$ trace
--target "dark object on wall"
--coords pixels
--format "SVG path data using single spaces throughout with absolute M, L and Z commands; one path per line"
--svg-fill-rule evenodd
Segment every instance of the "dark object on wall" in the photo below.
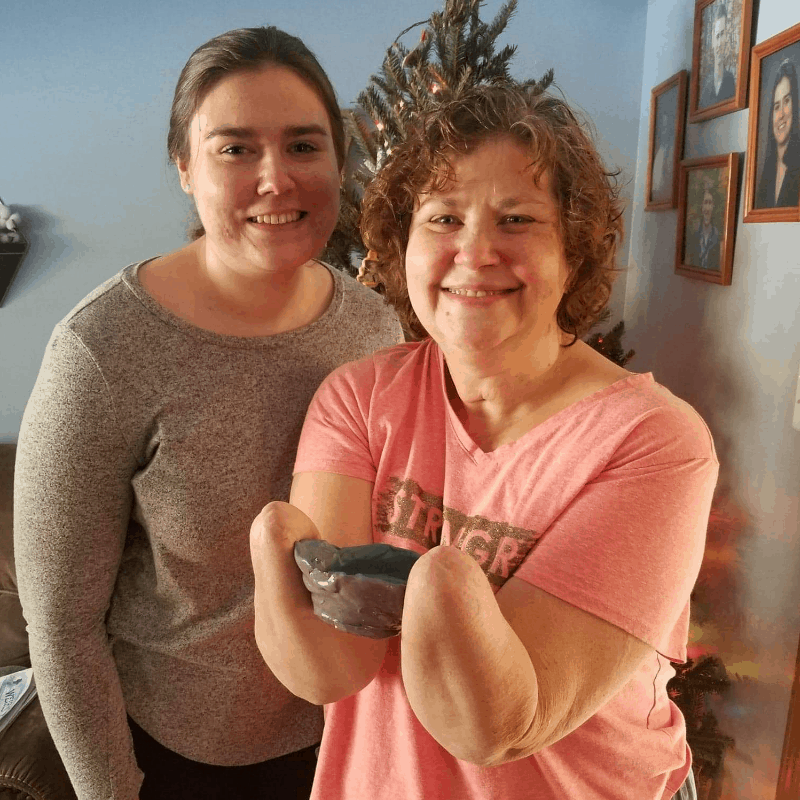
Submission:
M 676 674 L 667 685 L 669 696 L 681 711 L 686 721 L 687 740 L 693 756 L 693 769 L 697 785 L 699 800 L 717 800 L 720 795 L 725 753 L 735 743 L 732 738 L 721 733 L 715 715 L 706 707 L 706 697 L 711 694 L 722 694 L 731 684 L 722 660 L 714 656 L 705 656 L 696 661 L 689 659 L 686 663 L 674 665 Z
M 800 97 L 798 87 L 800 80 L 800 23 L 755 46 L 752 52 L 750 102 L 743 222 L 800 222 Z
M 746 107 L 753 10 L 753 0 L 697 0 L 695 8 L 692 65 L 690 84 L 689 122 L 697 122 L 720 116 Z
M 649 131 L 649 154 L 647 175 L 646 210 L 660 210 L 674 208 L 677 204 L 679 176 L 679 165 L 683 155 L 688 74 L 686 70 L 682 70 L 652 89 L 651 95 Z
M 345 548 L 339 548 L 323 540 L 308 539 L 297 542 L 294 549 L 295 560 L 303 573 L 304 584 L 311 594 L 315 614 L 340 630 L 376 639 L 394 636 L 400 633 L 406 585 L 409 573 L 419 556 L 416 552 L 381 543 Z
M 37 696 L 0 736 L 0 799 L 5 800 L 76 800 L 76 796 L 46 725 L 39 701 Z M 5 674 L 30 665 L 26 630 L 18 595 L 13 555 L 12 526 L 12 500 L 13 472 L 16 449 L 15 444 L 0 444 L 0 673 Z
M 680 170 L 678 216 L 678 231 L 676 244 L 675 271 L 680 275 L 726 286 L 731 284 L 739 171 L 739 153 L 732 153 L 700 159 L 683 160 Z
M 0 243 L 0 305 L 1 307 L 5 299 L 6 295 L 28 249 L 28 242 L 20 234 L 20 240 L 16 242 L 4 243 Z

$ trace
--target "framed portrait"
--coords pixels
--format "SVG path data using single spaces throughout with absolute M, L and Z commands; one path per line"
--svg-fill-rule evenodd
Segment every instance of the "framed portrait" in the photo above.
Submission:
M 646 196 L 646 210 L 658 210 L 674 208 L 677 204 L 679 165 L 683 155 L 685 116 L 688 75 L 686 70 L 682 70 L 652 89 L 651 94 L 649 133 L 649 151 Z
M 733 258 L 739 154 L 734 152 L 728 154 L 684 161 L 680 164 L 678 229 L 675 272 L 681 275 L 722 285 L 730 285 Z
M 753 8 L 753 0 L 697 0 L 695 8 L 689 118 L 689 122 L 698 122 L 746 108 Z
M 800 23 L 758 45 L 752 51 L 751 72 L 750 111 L 746 162 L 744 222 L 765 222 L 800 221 L 800 98 L 798 94 L 798 74 L 800 70 Z

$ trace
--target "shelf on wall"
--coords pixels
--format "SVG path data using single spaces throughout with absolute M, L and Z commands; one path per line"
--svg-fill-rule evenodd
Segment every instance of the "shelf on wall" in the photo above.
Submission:
M 22 236 L 19 241 L 11 243 L 0 243 L 0 306 L 2 306 L 9 289 L 28 249 L 28 243 Z

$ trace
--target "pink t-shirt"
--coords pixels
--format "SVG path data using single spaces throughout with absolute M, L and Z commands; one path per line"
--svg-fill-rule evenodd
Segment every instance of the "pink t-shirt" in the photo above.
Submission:
M 443 356 L 435 343 L 427 341 L 390 348 L 336 370 L 320 387 L 308 411 L 294 471 L 322 471 L 373 481 L 373 539 L 422 552 L 440 543 L 459 547 L 479 561 L 496 591 L 512 574 L 633 634 L 656 650 L 622 689 L 588 721 L 560 741 L 533 756 L 495 767 L 479 767 L 454 758 L 423 729 L 407 702 L 400 672 L 401 636 L 393 640 L 377 677 L 359 693 L 329 706 L 312 800 L 459 800 L 531 798 L 538 800 L 657 800 L 674 796 L 691 767 L 683 717 L 668 697 L 665 684 L 675 674 L 669 660 L 685 661 L 690 593 L 699 570 L 718 465 L 710 433 L 697 413 L 646 374 L 627 377 L 555 414 L 517 440 L 486 454 L 471 440 L 446 399 Z

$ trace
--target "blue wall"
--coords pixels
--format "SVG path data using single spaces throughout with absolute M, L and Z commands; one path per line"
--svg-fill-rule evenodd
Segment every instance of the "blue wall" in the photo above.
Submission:
M 800 223 L 743 223 L 743 188 L 740 183 L 731 286 L 724 287 L 674 274 L 677 211 L 644 211 L 650 90 L 682 69 L 691 70 L 694 0 L 649 0 L 633 216 L 625 313 L 627 338 L 638 354 L 631 366 L 638 371 L 652 370 L 656 378 L 697 408 L 712 431 L 721 467 L 704 564 L 694 595 L 692 647 L 721 658 L 732 681 L 729 691 L 708 701 L 723 734 L 735 740 L 725 755 L 718 796 L 723 800 L 757 800 L 790 796 L 776 793 L 800 633 L 800 551 L 797 544 L 800 533 L 800 434 L 791 427 L 800 359 Z M 687 126 L 684 157 L 688 159 L 737 152 L 745 162 L 750 108 Z M 784 0 L 761 0 L 753 28 L 756 45 L 799 22 L 800 5 Z
M 206 0 L 166 3 L 147 0 L 126 4 L 84 0 L 36 0 L 4 10 L 0 40 L 4 71 L 0 107 L 0 198 L 22 213 L 31 248 L 0 312 L 0 440 L 14 441 L 51 329 L 86 293 L 129 263 L 182 246 L 189 207 L 165 154 L 167 119 L 174 84 L 187 57 L 201 43 L 227 29 L 271 23 L 299 35 L 316 53 L 330 75 L 343 105 L 351 105 L 373 71 L 378 70 L 387 46 L 401 30 L 442 7 L 437 0 L 405 0 L 401 2 L 307 0 L 259 5 L 234 1 L 224 5 Z M 548 4 L 522 0 L 503 41 L 520 46 L 513 67 L 517 77 L 538 77 L 552 65 L 563 92 L 596 121 L 603 154 L 632 181 L 635 171 L 646 13 L 646 0 L 564 0 L 553 15 Z M 491 19 L 502 3 L 492 0 L 485 5 L 482 18 Z M 624 299 L 624 284 L 614 296 L 618 308 Z M 404 41 L 413 45 L 417 35 L 414 31 Z

